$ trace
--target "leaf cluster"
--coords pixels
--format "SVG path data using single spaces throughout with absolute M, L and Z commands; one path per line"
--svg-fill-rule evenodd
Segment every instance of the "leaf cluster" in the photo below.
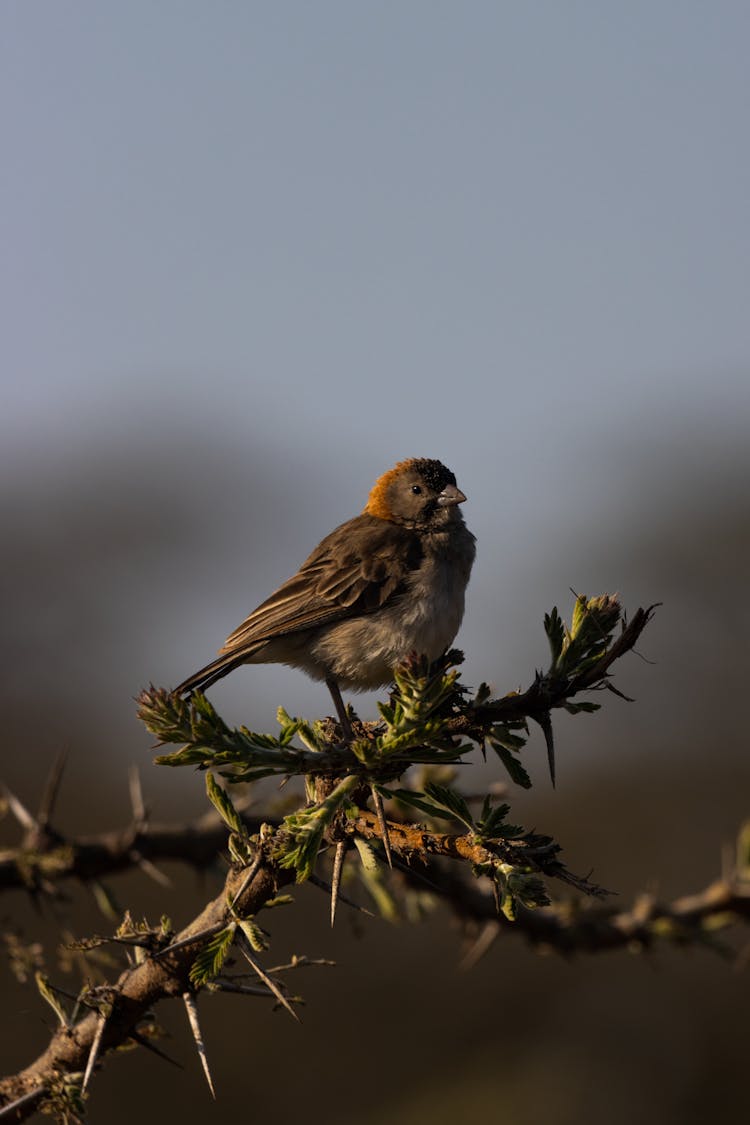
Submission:
M 321 850 L 342 834 L 371 799 L 377 813 L 383 846 L 390 864 L 390 837 L 382 805 L 383 799 L 426 815 L 430 821 L 452 819 L 479 845 L 524 838 L 523 829 L 506 823 L 507 805 L 493 806 L 488 797 L 476 821 L 462 794 L 433 780 L 420 789 L 393 784 L 415 769 L 454 767 L 465 762 L 475 746 L 494 750 L 512 782 L 527 789 L 532 781 L 522 760 L 530 717 L 542 726 L 553 766 L 550 710 L 560 706 L 572 711 L 595 709 L 593 702 L 571 702 L 584 685 L 600 687 L 607 677 L 608 657 L 614 650 L 613 633 L 622 615 L 617 597 L 605 595 L 594 598 L 576 597 L 570 626 L 565 625 L 555 607 L 544 619 L 553 660 L 546 674 L 538 673 L 528 691 L 493 699 L 486 683 L 473 694 L 461 683 L 457 666 L 464 657 L 454 650 L 433 664 L 415 655 L 396 668 L 390 700 L 379 705 L 380 721 L 373 723 L 354 722 L 354 735 L 349 740 L 332 720 L 311 723 L 278 709 L 279 735 L 230 728 L 202 693 L 185 699 L 152 687 L 141 695 L 139 716 L 162 743 L 182 743 L 180 750 L 156 758 L 160 764 L 214 770 L 231 783 L 271 776 L 305 777 L 308 800 L 283 820 L 275 846 L 275 857 L 281 868 L 292 869 L 300 882 L 313 875 Z M 544 896 L 526 877 L 540 868 L 534 862 L 515 863 L 501 853 L 473 865 L 476 874 L 488 874 L 503 884 L 503 908 L 509 917 L 514 910 L 507 902 L 540 903 Z M 210 780 L 207 792 L 230 828 L 229 849 L 236 863 L 248 858 L 248 846 L 240 817 L 231 815 L 228 794 Z M 620 645 L 623 652 L 632 647 L 637 633 Z M 640 611 L 642 629 L 650 611 Z M 600 666 L 600 681 L 593 677 Z

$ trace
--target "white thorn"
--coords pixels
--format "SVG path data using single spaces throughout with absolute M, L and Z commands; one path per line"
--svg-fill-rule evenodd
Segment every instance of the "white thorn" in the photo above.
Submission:
M 83 1093 L 85 1093 L 95 1066 L 101 1043 L 102 1038 L 107 1021 L 107 1017 L 99 1013 L 97 1026 L 96 1030 L 89 1054 L 81 1088 Z
M 185 991 L 183 997 L 191 1029 L 209 1089 L 214 1100 L 216 1096 L 207 1058 L 205 1047 L 200 1028 L 196 1001 L 192 993 Z

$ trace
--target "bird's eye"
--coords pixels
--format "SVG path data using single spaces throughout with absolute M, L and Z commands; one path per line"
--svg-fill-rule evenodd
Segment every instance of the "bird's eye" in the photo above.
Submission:
M 422 493 L 422 489 L 420 485 L 416 484 L 412 486 L 411 491 L 413 494 L 418 495 Z

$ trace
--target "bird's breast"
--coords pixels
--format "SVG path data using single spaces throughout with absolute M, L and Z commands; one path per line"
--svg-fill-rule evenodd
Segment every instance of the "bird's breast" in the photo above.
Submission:
M 449 647 L 459 628 L 464 612 L 465 590 L 473 560 L 473 537 L 469 538 L 458 556 L 452 551 L 426 551 L 417 570 L 410 576 L 402 593 L 374 612 L 340 622 L 322 631 L 315 645 L 316 655 L 331 671 L 343 687 L 362 690 L 382 686 L 392 681 L 394 666 L 414 651 L 433 660 Z

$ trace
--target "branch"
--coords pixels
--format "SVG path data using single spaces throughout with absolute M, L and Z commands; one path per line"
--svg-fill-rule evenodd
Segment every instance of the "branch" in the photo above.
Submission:
M 63 1095 L 62 1082 L 64 1077 L 81 1076 L 86 1069 L 96 1038 L 100 1035 L 99 1058 L 132 1039 L 138 1039 L 137 1025 L 155 1004 L 167 998 L 181 997 L 195 989 L 190 976 L 197 954 L 208 937 L 226 927 L 239 912 L 244 916 L 255 914 L 275 895 L 279 887 L 292 881 L 293 873 L 280 870 L 271 858 L 262 858 L 250 883 L 230 909 L 228 903 L 241 889 L 246 872 L 235 868 L 229 872 L 222 891 L 167 946 L 121 974 L 115 984 L 106 988 L 106 1008 L 97 1003 L 97 989 L 90 995 L 91 1010 L 73 1025 L 59 1026 L 46 1050 L 31 1064 L 18 1074 L 0 1080 L 0 1107 L 18 1102 L 13 1120 L 24 1120 L 34 1112 L 40 1100 L 57 1103 Z M 101 1030 L 102 1012 L 106 1015 L 105 1027 Z
M 620 636 L 607 647 L 600 657 L 579 673 L 571 675 L 556 672 L 555 665 L 545 674 L 538 673 L 534 681 L 525 692 L 511 693 L 499 699 L 469 705 L 464 713 L 449 724 L 454 733 L 465 733 L 470 736 L 473 730 L 483 731 L 493 723 L 532 718 L 538 722 L 553 709 L 566 708 L 572 699 L 581 692 L 610 687 L 608 680 L 609 670 L 613 663 L 634 648 L 643 631 L 654 615 L 657 605 L 653 605 L 645 609 L 639 608 L 629 623 L 624 626 Z
M 26 833 L 20 846 L 0 851 L 0 890 L 26 889 L 35 893 L 49 891 L 59 882 L 71 879 L 90 882 L 121 872 L 166 860 L 178 861 L 200 868 L 210 866 L 226 846 L 226 828 L 212 811 L 192 822 L 176 824 L 131 825 L 125 828 L 91 836 L 65 838 L 58 832 L 33 825 Z M 258 833 L 262 819 L 243 815 L 242 819 L 249 833 Z
M 573 903 L 556 903 L 534 910 L 520 909 L 512 923 L 498 916 L 493 897 L 485 893 L 476 885 L 457 878 L 454 871 L 431 868 L 429 874 L 432 889 L 468 927 L 491 927 L 495 934 L 521 933 L 539 951 L 553 950 L 564 955 L 601 953 L 624 949 L 634 952 L 650 950 L 661 944 L 684 946 L 700 945 L 724 953 L 728 950 L 719 944 L 717 936 L 719 932 L 750 921 L 750 877 L 739 871 L 717 880 L 701 891 L 663 904 L 650 894 L 641 894 L 629 910 L 619 910 L 608 906 Z
M 256 854 L 248 866 L 235 866 L 228 874 L 222 891 L 176 936 L 163 931 L 134 932 L 129 943 L 140 949 L 141 963 L 124 971 L 115 983 L 91 990 L 82 1000 L 91 1010 L 73 1025 L 62 1015 L 63 1023 L 39 1058 L 18 1074 L 0 1081 L 0 1106 L 13 1106 L 14 1120 L 25 1120 L 44 1101 L 57 1112 L 75 1096 L 81 1099 L 80 1078 L 84 1071 L 91 1073 L 108 1052 L 130 1040 L 148 1045 L 137 1025 L 160 1000 L 197 995 L 201 988 L 259 994 L 258 989 L 216 978 L 237 926 L 255 951 L 262 946 L 262 932 L 251 918 L 296 876 L 293 869 L 277 864 L 287 845 L 287 828 L 263 829 L 254 843 Z M 520 901 L 512 923 L 499 911 L 496 899 L 460 876 L 462 862 L 480 869 L 496 859 L 497 846 L 522 849 L 526 862 L 533 850 L 525 846 L 529 840 L 479 841 L 474 833 L 437 833 L 418 825 L 389 820 L 384 827 L 376 813 L 364 811 L 345 821 L 345 833 L 355 840 L 380 840 L 387 831 L 398 875 L 423 887 L 426 880 L 432 892 L 441 895 L 463 921 L 484 927 L 477 943 L 484 951 L 499 932 L 523 934 L 536 948 L 552 948 L 562 953 L 599 952 L 620 948 L 647 949 L 659 943 L 716 945 L 715 932 L 750 917 L 750 866 L 746 865 L 747 833 L 742 833 L 736 871 L 697 894 L 678 899 L 666 907 L 643 895 L 629 912 L 560 904 L 530 910 Z M 249 960 L 265 986 L 260 992 L 289 1007 L 289 1000 L 251 954 Z M 561 877 L 554 849 L 542 847 L 536 851 L 539 870 Z M 219 799 L 237 834 L 235 848 L 249 842 L 224 793 Z M 583 890 L 600 891 L 585 880 L 580 880 Z M 427 880 L 416 863 L 425 865 Z
M 156 760 L 163 765 L 196 767 L 206 772 L 207 794 L 225 825 L 204 818 L 197 826 L 149 826 L 137 778 L 130 781 L 134 820 L 127 829 L 97 837 L 66 840 L 49 825 L 62 767 L 57 766 L 35 818 L 11 795 L 7 801 L 25 830 L 23 845 L 0 855 L 0 886 L 23 886 L 35 893 L 53 893 L 55 881 L 74 876 L 88 882 L 134 865 L 154 874 L 153 860 L 178 858 L 202 867 L 226 847 L 233 862 L 223 890 L 180 934 L 134 926 L 128 916 L 113 940 L 135 949 L 135 960 L 114 983 L 87 990 L 79 1000 L 89 1011 L 81 1018 L 67 1016 L 56 990 L 38 974 L 39 989 L 62 1021 L 45 1052 L 25 1070 L 0 1082 L 0 1102 L 21 1121 L 41 1102 L 59 1117 L 77 1120 L 90 1079 L 108 1052 L 130 1040 L 148 1046 L 146 1029 L 138 1025 L 159 1000 L 182 996 L 208 1080 L 211 1084 L 195 999 L 200 991 L 230 990 L 272 996 L 294 1016 L 294 1001 L 260 962 L 268 938 L 253 916 L 292 880 L 327 887 L 317 872 L 322 854 L 335 854 L 331 910 L 333 918 L 347 853 L 360 858 L 360 877 L 384 914 L 394 905 L 385 881 L 426 881 L 468 924 L 482 924 L 489 937 L 511 924 L 537 946 L 593 951 L 660 937 L 678 941 L 705 941 L 709 930 L 746 917 L 747 881 L 726 882 L 666 908 L 640 901 L 631 913 L 550 904 L 542 877 L 554 878 L 598 899 L 608 892 L 564 867 L 554 840 L 508 823 L 509 806 L 488 792 L 479 810 L 448 784 L 475 745 L 493 747 L 514 782 L 528 788 L 531 782 L 519 759 L 532 718 L 544 731 L 554 781 L 551 711 L 559 707 L 574 713 L 598 708 L 594 702 L 572 702 L 580 692 L 612 687 L 609 677 L 612 663 L 634 647 L 655 608 L 641 609 L 613 640 L 622 613 L 617 597 L 577 598 L 569 628 L 555 609 L 544 619 L 552 660 L 526 691 L 491 700 L 489 688 L 482 684 L 473 699 L 459 681 L 460 654 L 452 651 L 431 665 L 415 655 L 394 670 L 395 686 L 378 722 L 362 723 L 353 714 L 344 731 L 332 718 L 312 723 L 278 710 L 278 735 L 230 728 L 200 692 L 187 699 L 154 687 L 140 694 L 139 715 L 159 741 L 181 746 Z M 233 784 L 268 777 L 305 776 L 305 798 L 279 824 L 242 816 L 215 775 Z M 230 949 L 236 942 L 257 979 L 250 985 L 219 975 Z M 409 771 L 415 789 L 393 787 Z M 446 819 L 452 831 L 436 831 L 434 823 Z M 96 937 L 79 944 L 84 950 L 102 943 Z M 413 819 L 392 819 L 406 806 Z M 395 812 L 387 820 L 384 799 Z M 415 823 L 413 809 L 428 821 Z M 377 863 L 381 850 L 389 866 Z
M 388 821 L 387 830 L 393 852 L 403 861 L 398 868 L 404 879 L 422 891 L 426 883 L 464 922 L 491 923 L 499 932 L 523 934 L 536 948 L 552 948 L 564 954 L 603 952 L 625 947 L 634 951 L 653 947 L 657 942 L 714 945 L 717 932 L 750 920 L 750 867 L 743 856 L 750 832 L 743 827 L 738 842 L 738 857 L 735 868 L 700 892 L 680 897 L 669 904 L 660 903 L 652 894 L 640 894 L 630 911 L 588 902 L 555 902 L 530 909 L 520 903 L 511 920 L 498 911 L 496 896 L 483 891 L 477 883 L 463 878 L 460 871 L 435 861 L 450 859 L 469 861 L 474 867 L 487 865 L 488 851 L 471 833 L 457 835 L 428 832 L 421 826 Z M 568 871 L 556 858 L 554 848 L 535 857 L 539 872 L 564 881 L 595 899 L 601 899 L 609 893 Z M 349 825 L 351 834 L 382 841 L 383 830 L 375 814 L 363 813 Z
M 569 871 L 556 857 L 560 849 L 550 838 L 529 834 L 509 840 L 480 841 L 473 831 L 458 835 L 428 831 L 423 825 L 391 821 L 383 825 L 379 817 L 368 812 L 361 812 L 356 818 L 347 822 L 346 831 L 350 836 L 383 841 L 388 837 L 392 851 L 408 865 L 417 860 L 425 864 L 437 857 L 469 862 L 475 869 L 489 870 L 499 859 L 514 867 L 530 868 L 548 877 L 559 879 L 583 893 L 599 898 L 607 896 L 610 892 Z

